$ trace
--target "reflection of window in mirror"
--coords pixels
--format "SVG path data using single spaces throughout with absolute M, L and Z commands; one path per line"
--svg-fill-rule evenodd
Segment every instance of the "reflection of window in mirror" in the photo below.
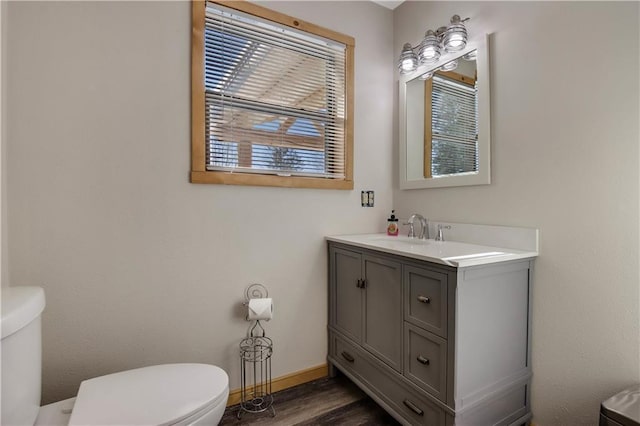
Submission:
M 474 61 L 469 61 L 470 67 L 459 66 L 455 71 L 438 71 L 429 79 L 425 81 L 424 126 L 424 178 L 430 178 L 440 176 L 464 173 L 474 173 L 478 171 L 478 140 L 477 73 Z M 460 61 L 462 66 L 465 61 Z

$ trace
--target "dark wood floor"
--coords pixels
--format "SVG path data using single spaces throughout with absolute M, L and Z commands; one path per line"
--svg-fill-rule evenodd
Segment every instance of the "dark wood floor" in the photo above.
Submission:
M 276 416 L 272 417 L 270 411 L 258 414 L 248 413 L 243 413 L 239 421 L 236 416 L 239 409 L 238 405 L 227 408 L 220 424 L 224 426 L 237 425 L 276 425 L 299 426 L 324 425 L 375 426 L 374 425 L 395 426 L 399 424 L 371 399 L 346 378 L 341 376 L 334 378 L 325 378 L 278 392 L 274 394 L 274 405 L 276 412 Z

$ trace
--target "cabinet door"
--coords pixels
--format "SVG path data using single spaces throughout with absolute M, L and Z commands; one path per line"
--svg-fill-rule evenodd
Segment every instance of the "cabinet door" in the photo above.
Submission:
M 363 296 L 364 290 L 358 286 L 361 279 L 361 266 L 362 258 L 359 253 L 337 248 L 331 248 L 330 252 L 331 296 L 330 304 L 332 308 L 330 314 L 330 325 L 343 334 L 360 344 L 362 336 Z
M 364 294 L 365 302 L 364 334 L 362 343 L 365 348 L 396 370 L 401 372 L 402 354 L 402 305 L 401 264 L 391 260 L 365 255 L 363 259 L 363 264 L 365 283 L 365 290 Z

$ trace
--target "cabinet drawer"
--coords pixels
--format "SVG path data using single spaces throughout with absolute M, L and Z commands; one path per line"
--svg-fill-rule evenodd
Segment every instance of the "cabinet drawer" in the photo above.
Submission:
M 412 266 L 406 265 L 404 267 L 403 279 L 405 287 L 405 320 L 425 329 L 442 337 L 447 338 L 447 274 L 440 272 Z
M 445 415 L 444 411 L 419 393 L 412 389 L 406 385 L 401 383 L 399 378 L 393 378 L 382 374 L 378 371 L 373 373 L 369 378 L 374 387 L 382 392 L 385 398 L 392 407 L 405 419 L 412 425 L 445 426 Z
M 353 345 L 344 340 L 333 335 L 330 336 L 333 341 L 331 356 L 337 363 L 358 374 L 361 375 L 363 369 L 360 351 Z
M 446 340 L 419 328 L 409 323 L 405 323 L 405 369 L 404 373 L 405 377 L 437 398 L 444 402 L 446 401 L 447 344 Z
M 418 425 L 445 426 L 445 414 L 443 410 L 425 397 L 401 382 L 401 377 L 372 357 L 359 349 L 354 345 L 332 334 L 333 343 L 332 348 L 332 357 L 340 366 L 360 380 L 366 385 L 366 390 L 375 394 L 387 403 L 395 412 L 406 420 L 409 424 Z

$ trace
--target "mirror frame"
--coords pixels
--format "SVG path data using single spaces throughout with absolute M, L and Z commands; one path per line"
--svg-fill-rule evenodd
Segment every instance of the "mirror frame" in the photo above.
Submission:
M 420 67 L 412 73 L 399 76 L 399 159 L 400 189 L 415 189 L 462 186 L 490 184 L 490 96 L 489 36 L 488 34 L 475 40 L 470 40 L 464 50 L 451 54 L 443 55 L 437 63 L 424 67 Z M 473 173 L 464 173 L 437 177 L 408 180 L 407 175 L 407 142 L 406 138 L 407 130 L 406 89 L 408 82 L 433 69 L 476 49 L 477 53 L 476 63 L 478 76 L 478 171 Z

